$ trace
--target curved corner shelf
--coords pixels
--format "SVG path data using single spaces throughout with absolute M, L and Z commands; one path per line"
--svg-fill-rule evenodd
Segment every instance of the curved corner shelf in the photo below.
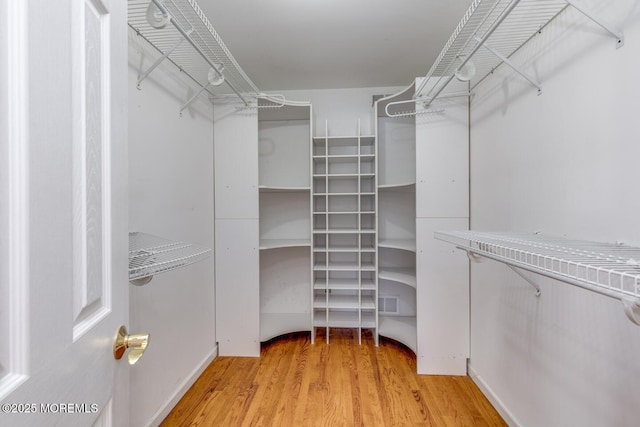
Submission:
M 625 304 L 625 312 L 631 321 L 640 326 L 640 247 L 576 240 L 532 234 L 503 233 L 466 231 L 452 231 L 448 232 L 436 232 L 434 237 L 457 246 L 471 254 L 502 262 L 510 266 L 526 270 L 620 300 Z
M 259 185 L 258 189 L 262 192 L 276 192 L 281 193 L 279 192 L 287 193 L 292 192 L 290 193 L 299 192 L 308 192 L 312 189 L 308 186 L 302 187 L 291 186 L 293 187 L 276 186 L 264 185 Z
M 384 316 L 380 315 L 379 320 L 378 331 L 380 335 L 393 339 L 407 346 L 415 353 L 417 353 L 417 337 L 416 316 Z
M 262 313 L 260 317 L 260 341 L 263 342 L 284 334 L 311 330 L 311 313 Z
M 262 250 L 275 249 L 282 248 L 305 247 L 309 248 L 311 245 L 310 239 L 261 239 L 259 245 L 259 249 Z
M 383 248 L 403 250 L 411 252 L 416 252 L 416 239 L 381 239 L 378 243 L 378 248 Z
M 157 236 L 139 232 L 129 232 L 129 280 L 137 284 L 146 284 L 154 275 L 176 269 L 206 259 L 211 254 L 211 249 L 205 247 L 182 242 L 171 241 Z
M 415 191 L 415 185 L 416 185 L 415 181 L 411 182 L 396 183 L 388 184 L 379 184 L 377 188 L 381 191 L 391 191 L 395 190 L 399 191 L 403 190 L 406 191 Z
M 379 267 L 378 276 L 379 279 L 389 280 L 403 284 L 415 288 L 417 287 L 417 283 L 415 271 L 415 268 L 409 267 Z

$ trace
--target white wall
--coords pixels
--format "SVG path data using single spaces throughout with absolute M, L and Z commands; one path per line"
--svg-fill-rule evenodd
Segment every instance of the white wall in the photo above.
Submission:
M 358 120 L 360 120 L 361 135 L 374 135 L 373 104 L 372 96 L 381 94 L 388 95 L 398 93 L 407 87 L 382 87 L 380 88 L 362 88 L 344 89 L 287 91 L 281 92 L 288 99 L 295 101 L 310 101 L 313 107 L 313 136 L 325 136 L 325 124 L 328 120 L 328 136 L 353 136 L 358 134 Z
M 526 82 L 503 68 L 477 88 L 471 109 L 471 229 L 534 232 L 591 240 L 640 245 L 640 199 L 638 191 L 638 160 L 640 156 L 640 84 L 637 77 L 640 66 L 640 8 L 637 1 L 625 0 L 610 2 L 601 0 L 584 2 L 606 20 L 625 29 L 626 45 L 616 51 L 614 39 L 575 10 L 568 10 L 515 57 L 513 62 L 530 64 L 526 70 L 541 79 L 544 93 L 540 96 Z M 536 299 L 532 287 L 505 266 L 489 260 L 471 266 L 471 351 L 470 368 L 497 404 L 501 404 L 512 424 L 531 426 L 638 426 L 640 362 L 640 328 L 626 319 L 620 302 L 572 286 L 530 274 L 530 278 L 540 285 L 543 294 Z
M 185 83 L 174 76 L 180 74 L 168 65 L 159 67 L 141 85 L 141 90 L 135 89 L 141 55 L 135 37 L 130 37 L 129 72 L 129 144 L 130 230 L 144 232 L 175 240 L 199 244 L 210 248 L 214 247 L 213 164 L 213 141 L 212 106 L 204 97 L 180 117 L 178 111 L 190 94 Z M 151 333 L 150 344 L 144 356 L 131 370 L 131 426 L 155 425 L 162 420 L 216 354 L 214 283 L 214 262 L 212 256 L 207 260 L 155 276 L 150 283 L 142 287 L 130 286 L 131 302 L 131 318 L 130 333 Z M 146 69 L 152 61 L 147 55 L 143 63 Z

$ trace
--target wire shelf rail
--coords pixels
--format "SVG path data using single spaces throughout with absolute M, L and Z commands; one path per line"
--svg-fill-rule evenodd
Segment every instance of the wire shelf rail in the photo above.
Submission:
M 199 85 L 200 89 L 182 106 L 180 112 L 187 108 L 201 93 L 206 92 L 211 96 L 226 95 L 234 95 L 242 101 L 245 107 L 258 108 L 278 108 L 285 104 L 282 95 L 266 95 L 260 91 L 239 65 L 195 0 L 128 0 L 128 24 L 136 33 L 157 50 L 160 56 L 151 66 L 141 72 L 138 79 L 138 87 L 158 65 L 167 59 Z
M 572 240 L 564 238 L 544 236 L 539 234 L 525 234 L 465 231 L 435 232 L 436 238 L 453 244 L 471 254 L 502 262 L 510 266 L 526 270 L 590 290 L 623 301 L 625 308 L 625 312 L 631 321 L 640 325 L 640 247 L 586 241 Z
M 616 47 L 624 45 L 624 36 L 622 32 L 595 17 L 592 13 L 581 6 L 578 0 L 474 0 L 445 45 L 436 60 L 418 86 L 413 97 L 416 102 L 423 102 L 425 108 L 441 97 L 444 90 L 454 78 L 469 82 L 470 92 L 503 63 L 507 65 L 525 79 L 541 93 L 542 85 L 510 60 L 511 56 L 537 34 L 556 17 L 570 6 L 577 10 L 616 38 Z
M 130 232 L 129 237 L 129 280 L 136 285 L 142 285 L 148 283 L 154 275 L 183 267 L 208 258 L 211 252 L 209 248 L 188 243 L 171 241 L 154 235 L 138 232 Z

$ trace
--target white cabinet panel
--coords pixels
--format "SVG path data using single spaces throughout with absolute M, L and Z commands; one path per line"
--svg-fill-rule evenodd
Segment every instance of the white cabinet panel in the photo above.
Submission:
M 216 219 L 215 247 L 216 261 L 216 333 L 219 343 L 219 355 L 250 356 L 258 357 L 260 353 L 260 320 L 258 219 L 243 220 Z
M 310 154 L 310 120 L 265 121 L 259 121 L 259 161 L 260 165 L 259 176 L 259 182 L 261 186 L 281 188 L 294 187 L 310 187 L 310 166 L 308 161 Z
M 220 219 L 241 218 L 258 218 L 258 130 L 257 113 L 253 110 L 237 111 L 238 104 L 214 104 L 214 139 L 215 161 L 215 190 L 216 218 Z
M 379 117 L 378 122 L 379 155 L 378 160 L 378 184 L 382 186 L 388 185 L 409 184 L 414 183 L 416 178 L 415 171 L 416 164 L 415 160 L 416 134 L 415 117 L 395 118 Z
M 416 116 L 416 169 L 417 217 L 468 217 L 469 166 L 468 103 L 467 98 L 457 98 L 446 105 L 445 110 L 441 115 Z
M 464 252 L 443 241 L 437 240 L 433 237 L 435 231 L 444 230 L 468 230 L 468 218 L 431 219 L 419 218 L 417 224 L 417 312 L 418 357 L 417 362 L 419 374 L 453 375 L 466 375 L 467 361 L 469 354 L 469 262 Z

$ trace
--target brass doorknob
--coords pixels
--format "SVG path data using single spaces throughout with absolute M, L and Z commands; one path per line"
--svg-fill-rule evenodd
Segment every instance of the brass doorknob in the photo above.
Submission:
M 128 363 L 131 365 L 135 364 L 143 355 L 148 345 L 150 336 L 149 334 L 128 334 L 125 326 L 121 326 L 118 331 L 115 340 L 113 348 L 113 352 L 115 360 L 120 360 L 128 348 L 129 350 L 128 357 Z

